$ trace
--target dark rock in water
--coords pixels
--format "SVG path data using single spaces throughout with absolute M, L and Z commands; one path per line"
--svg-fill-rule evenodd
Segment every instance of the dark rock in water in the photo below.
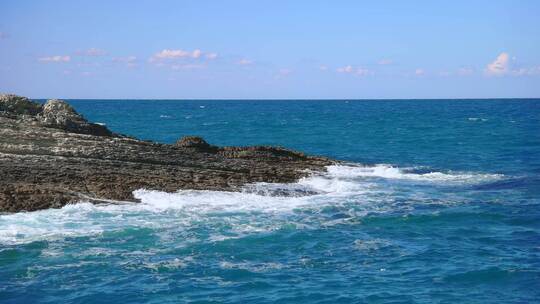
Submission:
M 309 156 L 279 147 L 220 147 L 210 145 L 200 137 L 184 137 L 173 145 L 143 141 L 113 133 L 104 126 L 88 122 L 68 104 L 59 100 L 50 100 L 43 106 L 26 98 L 13 95 L 2 95 L 0 99 L 0 212 L 18 212 L 61 207 L 69 203 L 88 201 L 98 203 L 109 200 L 134 201 L 133 191 L 141 188 L 172 192 L 183 189 L 242 191 L 242 186 L 258 182 L 277 183 L 290 183 L 315 171 L 324 171 L 326 166 L 336 162 L 326 158 Z

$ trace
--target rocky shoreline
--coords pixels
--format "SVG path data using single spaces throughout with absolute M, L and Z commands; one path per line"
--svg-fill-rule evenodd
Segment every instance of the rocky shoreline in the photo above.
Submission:
M 61 100 L 50 100 L 43 105 L 17 95 L 0 95 L 0 212 L 19 212 L 61 207 L 67 204 L 82 201 L 98 203 L 111 200 L 136 201 L 132 194 L 135 189 L 146 189 L 173 192 L 183 189 L 238 191 L 245 185 L 257 182 L 286 183 L 293 182 L 313 171 L 321 171 L 336 162 L 327 158 L 308 156 L 302 153 L 278 147 L 259 146 L 247 147 L 219 147 L 208 144 L 200 137 L 188 136 L 171 145 L 145 141 L 114 133 L 104 126 L 89 122 L 80 115 L 67 103 Z

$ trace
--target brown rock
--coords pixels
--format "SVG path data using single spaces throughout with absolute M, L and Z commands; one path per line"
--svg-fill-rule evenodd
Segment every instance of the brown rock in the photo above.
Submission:
M 23 97 L 9 95 L 0 97 L 0 212 L 30 211 L 48 208 L 56 208 L 78 201 L 89 201 L 98 203 L 109 200 L 135 201 L 132 192 L 141 188 L 173 192 L 182 189 L 238 191 L 247 184 L 258 182 L 292 183 L 312 171 L 324 171 L 326 166 L 336 162 L 327 158 L 307 156 L 302 153 L 278 147 L 222 147 L 212 146 L 199 137 L 184 137 L 174 145 L 142 141 L 113 133 L 105 127 L 90 123 L 74 111 L 72 107 L 63 101 L 53 100 L 42 106 Z

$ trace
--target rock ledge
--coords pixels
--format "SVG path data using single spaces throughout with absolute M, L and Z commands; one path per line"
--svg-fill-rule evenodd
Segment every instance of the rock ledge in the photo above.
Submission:
M 89 122 L 67 103 L 60 100 L 50 100 L 43 105 L 33 102 L 27 98 L 14 95 L 0 95 L 0 212 L 30 211 L 49 208 L 58 208 L 70 203 L 85 201 L 99 203 L 112 200 L 135 201 L 132 192 L 140 188 L 172 192 L 184 189 L 239 191 L 246 185 L 258 182 L 277 183 L 291 183 L 315 171 L 324 171 L 326 166 L 337 162 L 326 158 L 309 156 L 302 153 L 279 147 L 258 146 L 252 147 L 219 147 L 208 144 L 203 138 L 188 135 L 172 145 L 143 141 L 114 133 L 104 126 Z

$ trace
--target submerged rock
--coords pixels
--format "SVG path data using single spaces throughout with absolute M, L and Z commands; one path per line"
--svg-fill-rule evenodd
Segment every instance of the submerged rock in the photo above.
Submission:
M 307 156 L 302 153 L 278 147 L 259 146 L 255 147 L 219 147 L 211 145 L 201 138 L 194 136 L 184 137 L 173 145 L 143 141 L 113 133 L 104 126 L 89 122 L 64 101 L 51 99 L 44 105 L 30 101 L 26 98 L 13 95 L 1 95 L 0 100 L 0 212 L 18 212 L 61 207 L 67 204 L 82 201 L 101 203 L 111 200 L 135 201 L 133 191 L 141 188 L 172 192 L 183 189 L 242 191 L 242 186 L 258 182 L 275 183 L 291 183 L 315 171 L 325 170 L 325 166 L 336 162 L 326 158 Z

